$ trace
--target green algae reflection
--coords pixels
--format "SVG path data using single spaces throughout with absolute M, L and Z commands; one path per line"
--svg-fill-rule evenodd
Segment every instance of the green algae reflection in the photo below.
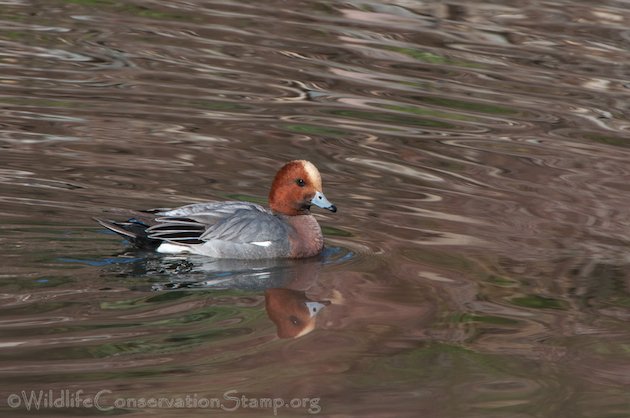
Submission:
M 596 134 L 585 134 L 584 138 L 601 144 L 615 146 L 617 147 L 630 148 L 630 140 L 627 138 L 615 137 L 606 135 Z
M 350 135 L 348 131 L 332 128 L 321 126 L 306 124 L 287 124 L 283 127 L 291 132 L 304 134 L 324 136 L 340 138 Z
M 464 110 L 495 115 L 514 115 L 519 114 L 517 110 L 495 104 L 472 102 L 461 100 L 439 97 L 429 97 L 423 96 L 421 97 L 414 97 L 415 100 L 428 104 L 454 109 Z
M 497 316 L 487 315 L 478 315 L 474 314 L 465 313 L 453 316 L 453 321 L 459 323 L 476 323 L 498 325 L 514 325 L 519 324 L 519 321 L 509 318 Z
M 411 48 L 391 46 L 385 46 L 386 49 L 403 54 L 416 60 L 428 64 L 447 65 L 468 68 L 486 68 L 487 66 L 479 63 L 452 58 L 436 54 L 432 52 Z
M 567 307 L 565 302 L 557 299 L 545 297 L 537 295 L 527 295 L 525 296 L 517 297 L 510 299 L 511 303 L 517 306 L 536 309 L 545 309 L 566 310 Z
M 413 117 L 392 113 L 374 112 L 350 110 L 334 110 L 329 112 L 331 115 L 340 116 L 367 121 L 388 123 L 397 126 L 402 125 L 406 125 L 447 129 L 454 129 L 455 126 L 446 122 L 422 118 Z
M 115 12 L 124 15 L 131 15 L 159 20 L 173 20 L 196 21 L 200 21 L 203 16 L 193 15 L 186 15 L 179 13 L 173 13 L 152 9 L 147 7 L 116 0 L 64 0 L 63 3 L 74 4 L 89 7 L 107 8 L 111 9 Z

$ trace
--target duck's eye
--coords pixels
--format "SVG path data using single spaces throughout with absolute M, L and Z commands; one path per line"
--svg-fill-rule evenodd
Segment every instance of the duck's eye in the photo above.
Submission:
M 300 178 L 296 180 L 296 184 L 300 187 L 304 187 L 306 183 L 305 182 L 303 179 Z
M 299 324 L 299 320 L 296 316 L 292 315 L 289 318 L 292 324 L 296 326 Z

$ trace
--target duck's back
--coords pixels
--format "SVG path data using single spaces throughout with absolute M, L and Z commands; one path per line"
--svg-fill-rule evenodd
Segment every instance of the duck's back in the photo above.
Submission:
M 147 230 L 150 238 L 165 241 L 158 248 L 159 252 L 171 253 L 188 252 L 219 258 L 228 258 L 249 259 L 289 257 L 291 252 L 289 238 L 292 228 L 281 218 L 259 205 L 245 202 L 210 202 L 190 205 L 158 213 L 156 224 Z

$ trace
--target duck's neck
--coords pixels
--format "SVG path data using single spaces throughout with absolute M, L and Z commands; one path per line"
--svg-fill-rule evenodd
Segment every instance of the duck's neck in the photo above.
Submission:
M 313 256 L 319 254 L 322 250 L 324 245 L 324 241 L 321 229 L 314 216 L 310 215 L 300 215 L 296 216 L 285 216 L 286 221 L 292 228 L 289 234 L 289 238 L 291 249 L 290 254 L 291 258 L 301 258 Z

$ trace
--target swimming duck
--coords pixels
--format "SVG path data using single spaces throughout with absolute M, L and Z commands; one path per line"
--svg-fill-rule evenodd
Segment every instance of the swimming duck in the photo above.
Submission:
M 102 226 L 124 237 L 136 246 L 156 248 L 157 252 L 172 254 L 190 253 L 216 258 L 241 259 L 290 258 L 303 258 L 317 255 L 322 251 L 324 242 L 320 226 L 310 211 L 312 204 L 336 213 L 336 207 L 322 194 L 321 174 L 311 162 L 304 160 L 294 160 L 285 164 L 275 175 L 269 195 L 269 210 L 258 204 L 237 201 L 215 202 L 192 204 L 173 209 L 157 209 L 149 210 L 125 222 L 120 222 L 95 218 Z

